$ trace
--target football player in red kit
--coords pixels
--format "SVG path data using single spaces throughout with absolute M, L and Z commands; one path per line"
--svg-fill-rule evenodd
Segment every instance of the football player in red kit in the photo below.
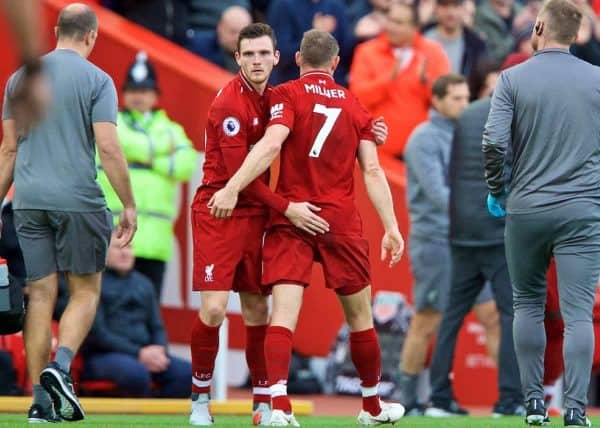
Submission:
M 214 192 L 222 187 L 242 163 L 249 150 L 264 134 L 268 111 L 267 97 L 271 89 L 266 82 L 279 57 L 272 29 L 265 24 L 251 24 L 240 33 L 236 58 L 241 68 L 240 73 L 221 90 L 211 105 L 207 119 L 204 176 L 192 205 L 192 222 L 194 249 L 193 290 L 201 292 L 201 308 L 192 328 L 191 341 L 192 365 L 192 408 L 190 424 L 198 426 L 212 426 L 213 421 L 208 408 L 210 387 L 218 345 L 218 330 L 224 318 L 230 290 L 239 292 L 243 317 L 246 327 L 246 357 L 253 385 L 253 423 L 265 425 L 270 421 L 270 397 L 264 357 L 264 341 L 268 320 L 268 304 L 260 289 L 261 269 L 261 248 L 268 206 L 285 216 L 292 222 L 313 233 L 326 232 L 328 224 L 312 212 L 319 209 L 307 203 L 292 203 L 268 189 L 268 178 L 266 174 L 256 180 L 242 193 L 234 217 L 225 221 L 214 219 L 210 214 L 207 204 Z
M 273 406 L 271 426 L 299 426 L 292 412 L 286 386 L 291 354 L 292 340 L 302 302 L 304 287 L 308 286 L 313 261 L 322 263 L 327 287 L 336 291 L 350 328 L 350 351 L 361 381 L 363 399 L 358 421 L 360 425 L 375 425 L 394 422 L 403 416 L 405 410 L 401 405 L 381 402 L 378 395 L 378 385 L 381 368 L 381 352 L 372 319 L 368 242 L 363 238 L 361 220 L 355 204 L 353 173 L 357 157 L 360 165 L 368 194 L 382 221 L 385 231 L 381 246 L 382 261 L 391 252 L 390 266 L 396 264 L 402 256 L 404 242 L 398 228 L 389 187 L 379 163 L 369 115 L 350 92 L 333 81 L 332 74 L 339 61 L 337 41 L 328 32 L 312 30 L 304 34 L 296 60 L 300 68 L 300 79 L 280 85 L 272 91 L 270 98 L 270 120 L 264 137 L 254 146 L 241 167 L 224 188 L 214 194 L 209 204 L 212 214 L 218 218 L 229 218 L 238 202 L 238 193 L 267 169 L 277 154 L 281 151 L 280 173 L 276 193 L 287 200 L 306 200 L 320 207 L 319 215 L 330 225 L 328 234 L 311 235 L 307 226 L 296 229 L 279 213 L 272 214 L 263 249 L 263 284 L 273 292 L 273 311 L 265 342 L 265 354 Z
M 240 196 L 239 203 L 232 218 L 225 220 L 213 219 L 206 205 L 214 193 L 225 185 L 227 181 L 240 166 L 251 147 L 263 136 L 268 117 L 268 97 L 273 89 L 266 82 L 279 57 L 272 28 L 264 24 L 251 24 L 243 29 L 239 36 L 236 58 L 241 68 L 240 73 L 221 90 L 211 105 L 207 119 L 204 178 L 192 205 L 192 222 L 194 249 L 193 289 L 201 292 L 201 308 L 192 328 L 191 346 L 193 371 L 192 384 L 192 410 L 189 423 L 198 426 L 206 426 L 214 424 L 208 408 L 210 387 L 218 345 L 218 329 L 224 318 L 230 290 L 239 292 L 243 317 L 246 328 L 246 357 L 253 385 L 253 423 L 267 426 L 270 419 L 270 395 L 264 356 L 264 342 L 268 318 L 267 298 L 260 290 L 262 251 L 262 242 L 268 207 L 293 224 L 312 234 L 327 232 L 328 223 L 315 214 L 320 209 L 308 203 L 292 202 L 268 189 L 268 175 L 264 174 L 252 182 Z M 387 126 L 381 120 L 372 125 L 379 143 L 383 143 L 387 135 Z

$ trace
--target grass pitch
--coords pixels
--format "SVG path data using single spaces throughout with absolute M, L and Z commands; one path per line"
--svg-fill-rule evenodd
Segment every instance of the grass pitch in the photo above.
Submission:
M 69 424 L 63 421 L 63 425 L 75 428 L 84 426 L 99 427 L 189 427 L 186 415 L 88 415 L 85 421 Z M 515 417 L 496 419 L 485 417 L 467 417 L 444 419 L 420 418 L 410 417 L 403 419 L 396 423 L 393 427 L 438 428 L 501 428 L 526 427 L 522 417 Z M 307 416 L 297 418 L 302 427 L 311 428 L 348 427 L 356 427 L 356 419 L 352 417 L 320 417 Z M 253 426 L 249 416 L 216 416 L 214 428 L 249 428 Z M 26 423 L 26 414 L 0 414 L 0 427 L 32 427 Z M 562 427 L 562 418 L 554 417 L 549 427 Z M 600 427 L 600 417 L 592 417 L 592 421 L 595 427 Z

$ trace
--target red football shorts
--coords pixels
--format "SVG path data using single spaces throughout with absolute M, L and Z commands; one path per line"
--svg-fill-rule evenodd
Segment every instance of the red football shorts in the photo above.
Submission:
M 349 295 L 360 291 L 370 284 L 370 270 L 368 241 L 359 235 L 340 235 L 328 233 L 323 235 L 312 236 L 294 227 L 284 226 L 274 226 L 267 231 L 263 250 L 263 276 L 262 283 L 268 289 L 279 283 L 289 283 L 307 286 L 310 281 L 313 262 L 318 262 L 322 264 L 326 286 L 336 291 L 339 295 Z
M 230 291 L 245 292 L 261 294 L 261 269 L 262 243 L 266 220 L 263 216 L 232 217 L 228 219 L 216 219 L 208 213 L 192 210 L 193 254 L 193 291 Z

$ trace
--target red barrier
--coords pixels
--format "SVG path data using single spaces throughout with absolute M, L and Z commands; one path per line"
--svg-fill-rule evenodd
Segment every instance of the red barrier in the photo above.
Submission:
M 161 104 L 169 113 L 172 118 L 183 125 L 197 148 L 204 148 L 204 129 L 207 109 L 217 90 L 230 78 L 230 74 L 138 26 L 92 3 L 99 17 L 100 27 L 97 45 L 90 59 L 113 77 L 119 89 L 127 69 L 138 50 L 145 50 L 156 66 L 161 90 Z M 343 320 L 342 314 L 334 294 L 324 289 L 320 266 L 313 270 L 313 280 L 306 293 L 305 301 L 293 346 L 300 352 L 309 355 L 326 355 Z M 191 263 L 188 209 L 193 192 L 184 185 L 180 204 L 181 214 L 176 224 L 178 264 L 176 275 L 178 283 L 166 285 L 176 288 L 176 303 L 162 307 L 171 342 L 187 343 L 189 339 L 189 326 L 196 312 L 191 301 Z M 475 324 L 470 324 L 470 332 L 463 332 L 459 341 L 456 366 L 456 382 L 458 398 L 465 404 L 490 404 L 494 397 L 496 371 L 485 362 L 485 346 L 480 343 L 480 333 Z M 404 292 L 411 299 L 412 278 L 406 253 L 398 267 L 390 269 L 380 261 L 380 241 L 383 232 L 375 211 L 368 200 L 359 174 L 357 174 L 358 205 L 363 219 L 366 237 L 370 241 L 373 284 L 374 291 L 384 289 Z M 404 166 L 392 158 L 383 157 L 382 162 L 391 185 L 399 223 L 405 237 L 408 231 L 408 214 L 406 208 Z M 3 86 L 16 65 L 13 46 L 4 21 L 0 16 L 0 43 L 3 60 L 0 64 L 0 82 Z M 49 48 L 54 45 L 53 27 L 60 9 L 71 1 L 65 0 L 44 0 L 44 15 L 48 25 L 47 38 Z M 232 315 L 230 325 L 230 346 L 242 349 L 244 341 L 244 330 L 239 315 Z M 471 391 L 473 378 L 478 380 L 476 389 Z

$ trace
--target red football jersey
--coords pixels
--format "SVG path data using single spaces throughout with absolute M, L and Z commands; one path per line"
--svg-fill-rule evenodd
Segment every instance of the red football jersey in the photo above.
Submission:
M 293 202 L 308 201 L 322 208 L 318 214 L 328 221 L 332 233 L 352 234 L 362 232 L 361 221 L 355 204 L 354 181 L 354 172 L 360 140 L 374 140 L 371 116 L 347 89 L 337 84 L 328 73 L 315 71 L 305 74 L 298 79 L 277 86 L 270 95 L 271 117 L 268 125 L 280 124 L 290 128 L 290 134 L 282 146 L 280 172 L 276 193 Z M 275 213 L 272 224 L 290 224 L 285 217 Z
M 216 191 L 224 187 L 227 182 L 236 171 L 252 146 L 263 136 L 268 116 L 268 97 L 273 88 L 268 87 L 262 96 L 255 90 L 241 73 L 240 73 L 219 92 L 209 108 L 205 138 L 205 160 L 203 166 L 203 179 L 193 204 L 194 208 L 204 209 L 212 196 Z M 265 206 L 242 192 L 233 215 L 245 215 L 264 214 L 266 210 Z M 257 179 L 268 184 L 268 172 Z M 234 164 L 228 163 L 228 156 L 237 160 Z

